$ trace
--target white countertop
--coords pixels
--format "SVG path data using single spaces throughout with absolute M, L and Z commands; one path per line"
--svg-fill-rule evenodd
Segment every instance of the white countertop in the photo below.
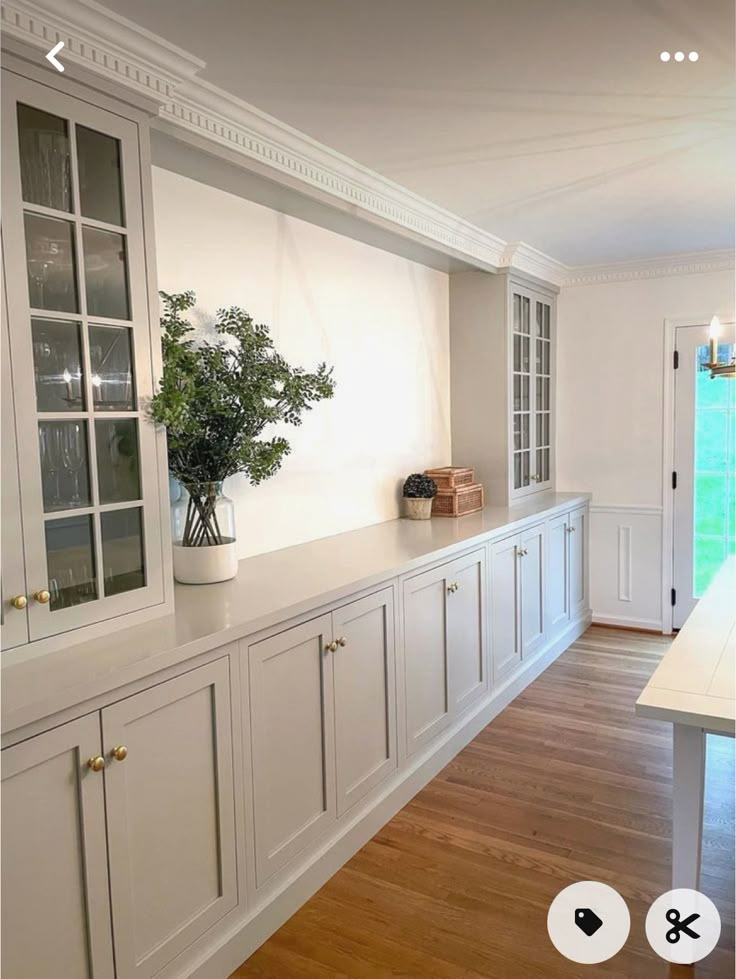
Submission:
M 642 715 L 705 728 L 709 730 L 729 734 L 734 734 L 736 711 L 736 557 L 730 557 L 723 566 L 677 636 L 637 701 L 636 712 Z
M 588 493 L 542 493 L 539 498 L 509 508 L 493 507 L 459 518 L 434 518 L 425 522 L 398 519 L 242 560 L 236 578 L 229 582 L 200 586 L 176 585 L 176 613 L 58 651 L 33 655 L 32 651 L 9 651 L 2 655 L 2 730 L 3 734 L 136 681 L 233 640 L 245 637 L 430 563 L 447 558 L 483 541 L 513 532 L 519 524 L 588 502 Z

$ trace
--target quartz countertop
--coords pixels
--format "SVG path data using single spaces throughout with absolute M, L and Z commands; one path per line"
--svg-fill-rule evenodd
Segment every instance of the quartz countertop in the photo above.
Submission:
M 2 671 L 2 730 L 3 734 L 108 693 L 238 638 L 242 638 L 429 564 L 450 557 L 487 540 L 513 533 L 521 525 L 588 502 L 588 493 L 548 493 L 511 507 L 491 507 L 460 518 L 434 518 L 428 521 L 394 520 L 241 560 L 237 576 L 230 581 L 213 585 L 176 585 L 174 613 L 54 652 L 35 653 L 30 649 L 5 652 Z

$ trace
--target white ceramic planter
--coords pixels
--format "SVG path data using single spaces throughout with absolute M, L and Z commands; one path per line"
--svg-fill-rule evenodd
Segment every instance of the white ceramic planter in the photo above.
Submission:
M 173 561 L 174 577 L 178 582 L 186 584 L 209 584 L 232 579 L 237 573 L 238 563 L 235 539 L 227 543 L 217 545 L 193 547 L 185 547 L 180 544 L 173 544 Z
M 405 516 L 410 519 L 428 519 L 431 517 L 432 505 L 432 499 L 420 498 L 411 498 L 403 497 Z

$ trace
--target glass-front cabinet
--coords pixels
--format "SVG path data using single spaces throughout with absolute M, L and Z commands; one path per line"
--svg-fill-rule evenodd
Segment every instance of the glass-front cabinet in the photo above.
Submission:
M 3 416 L 3 478 L 16 476 L 17 494 L 3 486 L 3 521 L 18 521 L 7 539 L 3 528 L 2 616 L 8 628 L 4 647 L 49 637 L 164 602 L 160 505 L 161 490 L 154 425 L 146 418 L 145 405 L 152 392 L 152 356 L 143 218 L 138 125 L 133 121 L 10 72 L 3 72 L 3 123 L 2 222 L 6 300 L 3 359 L 12 393 Z
M 554 461 L 552 455 L 554 442 L 552 400 L 553 330 L 553 302 L 551 298 L 511 283 L 510 290 L 511 381 L 510 388 L 512 433 L 510 451 L 511 457 L 509 469 L 510 497 L 520 497 L 552 486 Z

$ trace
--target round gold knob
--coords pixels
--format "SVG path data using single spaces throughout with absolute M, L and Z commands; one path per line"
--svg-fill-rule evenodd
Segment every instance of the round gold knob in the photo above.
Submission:
M 25 609 L 28 603 L 26 595 L 20 595 L 15 597 L 10 600 L 10 604 L 17 610 L 21 610 Z
M 87 763 L 87 767 L 94 772 L 99 773 L 104 769 L 105 765 L 105 761 L 104 757 L 100 756 L 95 756 L 88 759 Z
M 331 652 L 335 652 L 338 647 L 338 643 L 334 640 L 326 644 L 325 650 Z
M 38 603 L 43 604 L 47 604 L 50 600 L 51 595 L 48 590 L 43 589 L 33 593 L 33 597 Z
M 344 648 L 347 644 L 347 638 L 343 636 L 344 637 L 340 637 L 337 641 L 339 646 Z
M 112 757 L 116 760 L 120 762 L 124 761 L 128 754 L 128 750 L 125 745 L 121 745 L 114 748 L 111 753 Z

